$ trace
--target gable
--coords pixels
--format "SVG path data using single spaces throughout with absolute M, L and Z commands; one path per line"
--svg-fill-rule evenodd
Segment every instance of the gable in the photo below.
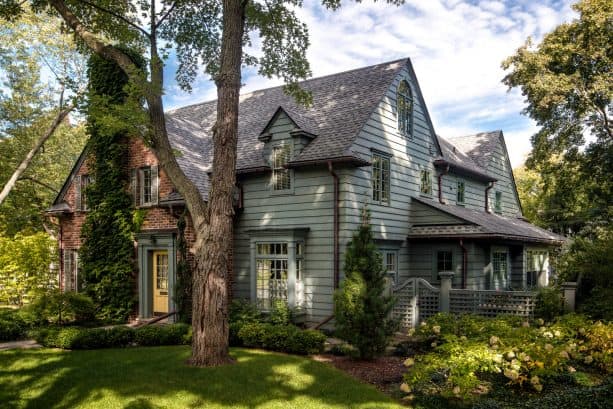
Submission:
M 467 221 L 436 209 L 430 206 L 428 206 L 415 200 L 411 200 L 409 218 L 411 226 L 451 225 L 458 225 L 469 224 Z

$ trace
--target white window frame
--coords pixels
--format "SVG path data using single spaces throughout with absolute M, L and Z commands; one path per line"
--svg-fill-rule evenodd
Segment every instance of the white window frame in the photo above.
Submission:
M 371 175 L 372 195 L 371 195 L 373 203 L 384 205 L 389 205 L 391 197 L 391 158 L 389 155 L 385 155 L 378 152 L 372 152 L 372 158 Z
M 490 280 L 490 289 L 498 291 L 503 291 L 508 289 L 511 284 L 511 272 L 510 253 L 508 247 L 499 247 L 493 246 L 490 251 L 490 261 L 491 265 Z M 505 261 L 506 265 L 506 274 L 502 278 L 502 282 L 500 286 L 496 281 L 495 256 L 498 252 L 498 254 L 505 253 L 506 255 Z
M 524 252 L 525 259 L 524 264 L 524 288 L 541 288 L 549 285 L 549 259 L 550 255 L 548 249 L 538 248 L 526 248 Z M 544 256 L 542 264 L 540 265 L 538 269 L 532 269 L 532 260 L 530 259 L 536 256 Z M 529 284 L 528 281 L 528 274 L 533 272 L 535 272 L 534 282 Z
M 258 289 L 258 260 L 287 260 L 287 288 L 286 299 L 287 303 L 290 308 L 301 308 L 304 303 L 304 284 L 306 271 L 305 267 L 306 253 L 307 250 L 306 241 L 303 236 L 290 234 L 286 235 L 266 234 L 262 233 L 252 237 L 250 241 L 251 265 L 251 299 L 258 307 L 264 311 L 268 310 L 264 302 L 259 302 Z M 287 254 L 260 254 L 257 245 L 273 244 L 287 245 Z M 272 299 L 268 305 L 272 306 Z
M 138 193 L 137 207 L 151 207 L 157 205 L 159 198 L 159 167 L 156 165 L 151 165 L 149 166 L 144 166 L 137 169 L 137 177 Z M 145 200 L 147 188 L 149 191 L 149 200 Z M 149 175 L 148 180 L 149 184 L 145 183 L 147 180 L 147 172 Z
M 292 147 L 289 142 L 285 142 L 272 146 L 270 157 L 271 159 L 271 167 L 272 171 L 271 176 L 271 187 L 273 192 L 280 193 L 291 193 L 293 190 L 293 177 L 291 169 L 287 169 L 287 165 L 291 159 L 292 155 Z M 277 162 L 277 155 L 280 153 L 285 153 L 286 157 L 280 159 L 285 159 L 285 162 Z M 283 177 L 283 183 L 279 186 L 278 181 L 279 177 Z
M 87 211 L 89 210 L 87 194 L 87 187 L 93 183 L 93 177 L 87 174 L 88 175 L 81 175 L 80 180 L 80 184 L 81 184 L 79 192 L 80 195 L 81 211 Z

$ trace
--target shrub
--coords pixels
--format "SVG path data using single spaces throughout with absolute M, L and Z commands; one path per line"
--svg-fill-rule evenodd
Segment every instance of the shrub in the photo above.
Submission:
M 91 299 L 85 295 L 74 292 L 62 292 L 56 291 L 44 295 L 40 297 L 31 305 L 26 308 L 27 312 L 31 315 L 33 320 L 40 324 L 45 324 L 49 323 L 53 324 L 80 323 L 92 321 L 95 317 L 95 308 Z
M 439 394 L 446 397 L 462 397 L 473 400 L 478 390 L 480 394 L 489 389 L 491 382 L 540 393 L 545 387 L 555 385 L 561 377 L 571 375 L 581 368 L 606 374 L 613 374 L 613 325 L 590 321 L 582 316 L 570 313 L 546 324 L 541 318 L 530 323 L 518 317 L 501 317 L 493 319 L 468 315 L 459 316 L 437 314 L 413 332 L 417 340 L 430 340 L 430 352 L 406 360 L 405 365 L 409 368 L 405 380 L 417 394 Z
M 120 326 L 109 328 L 52 327 L 40 329 L 34 332 L 34 338 L 42 345 L 48 347 L 55 347 L 65 349 L 92 349 L 126 347 L 133 345 L 149 346 L 164 345 L 179 345 L 189 343 L 191 335 L 189 326 L 185 324 L 172 324 L 164 326 L 148 326 L 136 329 Z
M 564 308 L 563 297 L 560 290 L 555 287 L 540 288 L 537 297 L 535 311 L 535 315 L 537 318 L 541 318 L 547 321 L 551 321 L 556 317 L 562 315 L 564 312 Z
M 244 324 L 258 322 L 264 322 L 264 317 L 254 304 L 248 301 L 239 299 L 234 299 L 229 306 L 229 342 L 230 346 L 242 346 L 243 343 L 238 334 Z
M 252 322 L 242 326 L 238 333 L 238 336 L 245 346 L 254 347 L 283 352 L 306 355 L 321 352 L 323 349 L 326 338 L 321 332 L 313 330 L 302 330 L 293 325 L 276 325 L 269 323 L 264 323 Z
M 398 323 L 389 316 L 394 304 L 394 299 L 384 296 L 386 271 L 383 266 L 381 257 L 375 244 L 367 212 L 365 212 L 364 220 L 347 247 L 345 265 L 345 278 L 340 289 L 336 291 L 334 296 L 336 327 L 338 336 L 353 345 L 358 351 L 358 356 L 363 359 L 371 359 L 383 353 L 391 336 L 398 327 Z
M 0 341 L 11 341 L 20 339 L 24 336 L 26 331 L 25 324 L 19 320 L 7 320 L 0 317 Z
M 591 290 L 589 295 L 583 300 L 579 306 L 579 311 L 587 315 L 592 319 L 601 319 L 609 322 L 613 322 L 613 303 L 610 301 L 613 300 L 613 288 L 600 287 L 596 287 Z

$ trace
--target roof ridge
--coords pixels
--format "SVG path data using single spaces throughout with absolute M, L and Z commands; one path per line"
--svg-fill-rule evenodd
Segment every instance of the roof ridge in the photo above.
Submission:
M 409 60 L 408 56 L 403 58 L 389 61 L 372 65 L 355 68 L 339 72 L 328 74 L 322 76 L 309 78 L 298 82 L 298 84 L 302 84 L 327 78 L 348 74 L 354 72 L 396 63 Z M 167 114 L 176 113 L 181 110 L 188 108 L 209 104 L 217 101 L 217 97 L 216 99 L 207 100 L 179 107 L 165 112 Z M 268 91 L 284 87 L 285 84 L 281 85 L 258 89 L 239 95 L 239 99 L 259 92 Z
M 448 140 L 453 139 L 457 139 L 470 137 L 474 137 L 482 135 L 499 134 L 503 132 L 502 129 L 495 129 L 497 130 L 479 132 L 471 134 L 462 135 L 450 136 L 445 136 L 444 139 Z

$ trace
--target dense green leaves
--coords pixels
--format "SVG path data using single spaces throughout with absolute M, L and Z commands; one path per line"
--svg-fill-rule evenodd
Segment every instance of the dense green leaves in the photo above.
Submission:
M 363 223 L 353 237 L 347 248 L 344 268 L 345 276 L 340 289 L 334 294 L 336 329 L 339 337 L 347 341 L 358 350 L 359 357 L 363 359 L 371 359 L 382 354 L 385 350 L 388 340 L 397 327 L 397 322 L 390 318 L 390 313 L 396 300 L 384 295 L 386 279 L 386 272 L 374 240 L 369 217 L 365 214 Z

